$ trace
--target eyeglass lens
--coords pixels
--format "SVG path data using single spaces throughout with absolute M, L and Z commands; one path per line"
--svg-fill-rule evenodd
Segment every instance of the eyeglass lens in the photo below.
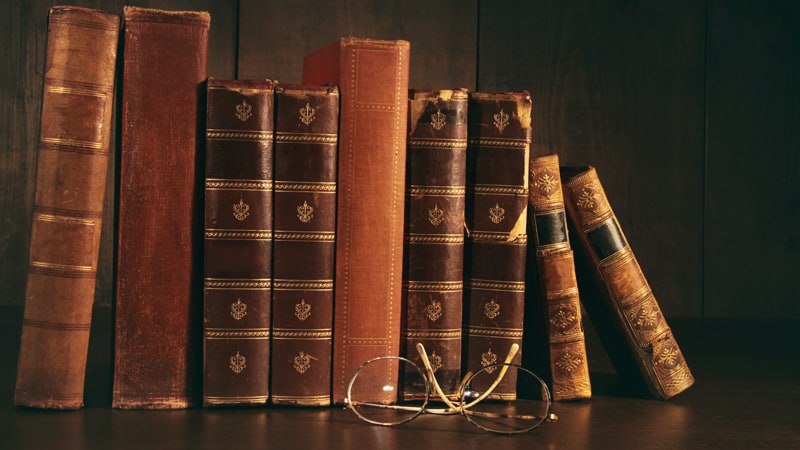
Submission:
M 407 359 L 398 357 L 382 357 L 370 361 L 361 366 L 351 379 L 348 389 L 348 405 L 362 419 L 373 424 L 386 425 L 397 425 L 411 420 L 422 413 L 428 400 L 429 387 L 423 370 Z

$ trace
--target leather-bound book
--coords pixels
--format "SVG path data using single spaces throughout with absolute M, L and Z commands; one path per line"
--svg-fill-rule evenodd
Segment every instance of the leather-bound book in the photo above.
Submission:
M 82 407 L 86 364 L 98 261 L 111 132 L 117 48 L 120 20 L 118 15 L 80 7 L 57 6 L 50 9 L 49 16 L 34 211 L 31 232 L 25 306 L 14 401 L 16 405 L 36 408 L 75 409 Z
M 335 85 L 283 85 L 276 88 L 276 107 L 274 247 L 274 275 L 272 337 L 272 403 L 280 405 L 327 406 L 331 403 L 330 389 L 331 371 L 335 232 L 336 222 L 336 175 L 339 107 L 339 91 Z
M 355 38 L 344 38 L 304 57 L 303 84 L 338 83 L 340 91 L 340 130 L 339 139 L 335 273 L 335 297 L 332 380 L 332 402 L 344 403 L 346 385 L 357 368 L 368 359 L 389 354 L 399 355 L 400 345 L 402 267 L 406 146 L 410 44 L 406 41 L 392 41 Z M 382 387 L 384 380 L 396 382 L 396 370 L 388 370 L 374 382 Z M 391 401 L 397 395 L 380 390 L 376 392 L 375 400 Z
M 204 86 L 207 70 L 208 37 L 210 18 L 207 12 L 159 10 L 126 6 L 124 10 L 124 37 L 118 194 L 114 364 L 112 407 L 130 409 L 169 409 L 190 407 L 200 402 L 202 370 L 202 167 L 198 161 L 203 144 Z
M 535 345 L 528 345 L 529 335 L 536 336 L 536 327 L 544 331 L 544 355 L 548 355 L 547 370 L 554 400 L 568 400 L 587 399 L 591 397 L 591 388 L 582 319 L 580 299 L 575 271 L 573 253 L 570 243 L 557 153 L 531 157 L 531 170 L 529 180 L 529 217 L 528 226 L 533 238 L 529 243 L 528 267 L 529 279 L 525 316 L 526 330 L 523 360 L 542 357 L 534 351 Z M 542 319 L 539 323 L 532 323 L 535 318 Z
M 513 344 L 522 344 L 525 295 L 525 274 L 527 239 L 527 216 L 530 142 L 531 138 L 531 97 L 526 91 L 502 93 L 474 92 L 470 94 L 465 212 L 467 232 L 465 250 L 462 362 L 465 371 L 475 371 L 490 364 L 503 362 Z M 507 375 L 494 391 L 494 396 L 500 398 L 514 398 L 516 394 L 515 379 Z M 522 355 L 518 353 L 512 362 L 519 363 Z
M 615 215 L 594 166 L 574 168 L 568 167 L 561 169 L 565 199 L 572 235 L 576 237 L 575 258 L 582 301 L 620 378 L 631 384 L 647 387 L 654 397 L 668 399 L 684 391 L 694 383 L 694 379 L 679 347 Z
M 446 394 L 457 394 L 461 375 L 461 334 L 463 275 L 464 226 L 468 91 L 459 89 L 435 91 L 411 90 L 409 99 L 406 183 L 406 218 L 403 287 L 404 321 L 401 350 L 403 355 L 424 368 L 415 346 L 421 342 L 425 347 L 439 383 Z M 414 371 L 405 374 L 405 385 L 425 384 Z M 416 388 L 411 392 L 421 392 Z
M 274 83 L 268 80 L 220 80 L 210 77 L 207 82 L 206 118 L 204 264 L 203 405 L 265 405 L 269 395 L 270 329 L 272 262 Z

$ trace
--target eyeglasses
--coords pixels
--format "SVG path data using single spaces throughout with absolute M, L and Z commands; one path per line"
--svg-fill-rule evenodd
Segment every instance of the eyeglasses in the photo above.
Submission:
M 423 345 L 419 343 L 416 347 L 424 366 L 424 370 L 407 358 L 396 356 L 379 357 L 363 363 L 352 376 L 347 387 L 345 403 L 357 416 L 368 423 L 386 426 L 397 425 L 411 421 L 423 413 L 442 415 L 460 414 L 477 427 L 494 433 L 513 434 L 528 432 L 547 421 L 557 421 L 557 416 L 551 412 L 552 399 L 546 384 L 539 376 L 524 367 L 510 363 L 520 348 L 514 343 L 503 363 L 488 365 L 473 373 L 468 373 L 458 387 L 456 396 L 445 394 L 434 375 L 434 369 Z M 432 389 L 445 407 L 427 408 Z M 497 388 L 502 382 L 505 386 L 511 383 L 513 392 L 498 393 Z

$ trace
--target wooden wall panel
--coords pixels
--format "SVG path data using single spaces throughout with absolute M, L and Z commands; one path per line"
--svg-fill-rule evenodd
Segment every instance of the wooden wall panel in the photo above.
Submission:
M 704 113 L 704 5 L 693 0 L 664 3 L 651 2 L 523 0 L 505 3 L 502 9 L 489 2 L 481 3 L 478 88 L 485 91 L 528 89 L 533 96 L 533 154 L 558 152 L 563 165 L 595 165 L 618 218 L 666 316 L 700 316 L 702 312 L 702 245 Z
M 708 132 L 706 193 L 705 262 L 706 315 L 713 317 L 749 317 L 800 318 L 800 278 L 798 274 L 800 251 L 800 4 L 792 0 L 775 0 L 758 2 L 710 0 L 709 5 L 708 36 Z
M 346 36 L 382 39 L 405 39 L 411 43 L 410 86 L 417 88 L 445 88 L 462 87 L 473 89 L 475 85 L 477 1 L 444 0 L 433 2 L 425 0 L 388 0 L 384 1 L 356 0 L 331 1 L 327 0 L 286 0 L 278 1 L 240 0 L 239 78 L 272 78 L 284 83 L 301 83 L 303 56 Z

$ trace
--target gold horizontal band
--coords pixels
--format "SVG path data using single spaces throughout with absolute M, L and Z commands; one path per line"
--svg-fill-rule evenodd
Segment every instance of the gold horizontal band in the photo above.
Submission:
M 493 280 L 471 279 L 464 282 L 465 289 L 480 290 L 508 291 L 511 292 L 524 292 L 525 286 L 525 281 L 499 281 Z
M 273 184 L 272 180 L 258 180 L 236 179 L 207 178 L 205 181 L 205 190 L 229 190 L 268 191 L 273 189 Z
M 338 134 L 310 133 L 275 132 L 275 139 L 276 143 L 295 143 L 318 144 L 334 144 L 338 142 Z
M 96 150 L 100 150 L 104 147 L 102 142 L 90 141 L 75 140 L 58 138 L 50 138 L 42 137 L 40 141 L 43 143 L 52 145 L 61 146 L 73 147 L 85 149 Z
M 236 279 L 214 278 L 204 278 L 204 285 L 205 289 L 218 290 L 236 289 L 243 290 L 269 290 L 272 285 L 272 280 L 268 278 L 246 279 Z
M 94 219 L 90 219 L 80 218 L 63 215 L 50 214 L 36 213 L 34 216 L 34 221 L 60 223 L 76 225 L 93 226 L 97 225 L 98 220 Z
M 237 140 L 263 142 L 271 142 L 273 139 L 273 133 L 271 130 L 251 131 L 220 129 L 208 129 L 206 132 L 206 138 L 209 140 Z

